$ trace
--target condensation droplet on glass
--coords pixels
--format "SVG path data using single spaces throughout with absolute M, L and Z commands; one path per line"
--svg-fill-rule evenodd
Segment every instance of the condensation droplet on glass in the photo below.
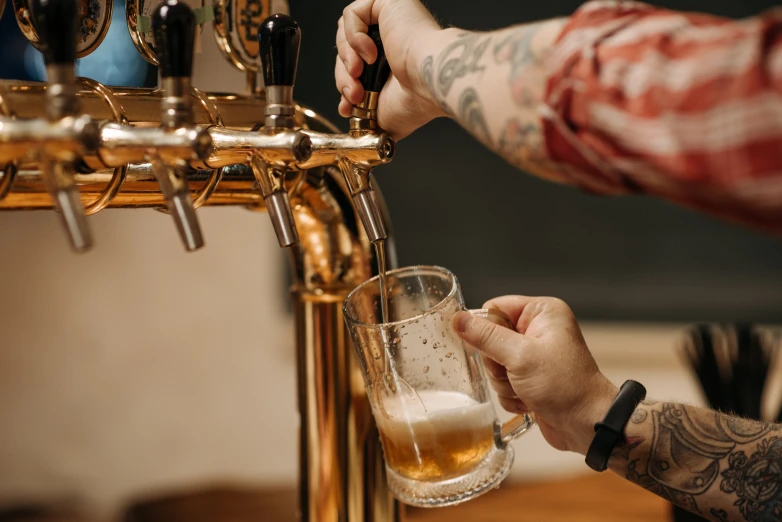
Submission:
M 427 344 L 427 340 L 425 337 L 423 340 L 422 338 L 422 342 L 425 346 Z
M 446 372 L 445 368 L 443 368 L 441 369 L 441 373 L 444 377 L 445 376 L 447 372 Z
M 386 373 L 384 377 L 387 388 L 393 393 L 397 392 L 396 391 L 396 384 L 394 380 L 394 376 L 390 373 Z
M 451 358 L 453 354 L 452 352 L 449 352 L 445 354 L 446 359 L 447 358 Z
M 425 366 L 423 369 L 424 374 L 425 373 L 428 373 L 430 368 L 429 366 Z
M 442 362 L 443 362 L 443 358 L 439 358 L 439 361 Z

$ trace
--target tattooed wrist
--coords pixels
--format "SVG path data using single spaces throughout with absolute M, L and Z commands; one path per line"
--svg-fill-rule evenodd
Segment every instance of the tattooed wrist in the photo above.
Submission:
M 716 520 L 745 520 L 749 522 L 763 522 L 782 519 L 782 426 L 727 415 L 717 412 L 675 403 L 657 403 L 645 401 L 636 409 L 627 428 L 627 440 L 613 453 L 611 467 L 632 481 L 679 506 Z

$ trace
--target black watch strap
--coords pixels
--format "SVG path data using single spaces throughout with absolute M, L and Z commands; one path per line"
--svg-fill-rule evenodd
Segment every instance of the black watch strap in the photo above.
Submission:
M 586 464 L 595 471 L 602 472 L 607 468 L 610 457 L 614 449 L 619 442 L 624 440 L 624 430 L 626 425 L 637 406 L 646 397 L 646 388 L 636 381 L 628 380 L 621 386 L 620 390 L 602 422 L 595 424 L 595 435 L 586 455 Z

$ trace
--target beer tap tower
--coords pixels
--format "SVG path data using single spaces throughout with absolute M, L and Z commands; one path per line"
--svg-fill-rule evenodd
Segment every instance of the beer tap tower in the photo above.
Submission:
M 342 304 L 349 291 L 375 273 L 372 243 L 387 238 L 389 222 L 381 198 L 369 178 L 372 168 L 393 159 L 394 141 L 376 126 L 377 97 L 389 74 L 376 26 L 369 31 L 382 50 L 378 59 L 364 74 L 365 99 L 354 110 L 348 133 L 343 133 L 317 113 L 294 102 L 293 95 L 301 33 L 295 21 L 285 14 L 244 17 L 228 17 L 236 0 L 220 0 L 214 29 L 221 49 L 237 67 L 248 72 L 248 87 L 243 94 L 209 94 L 190 85 L 193 57 L 193 34 L 197 21 L 183 0 L 128 0 L 128 27 L 143 57 L 160 65 L 160 87 L 151 89 L 108 87 L 92 79 L 74 77 L 74 57 L 98 46 L 105 30 L 90 42 L 77 41 L 75 0 L 13 0 L 16 17 L 26 37 L 45 53 L 49 83 L 0 80 L 0 211 L 57 209 L 61 215 L 74 250 L 84 252 L 92 245 L 87 216 L 109 208 L 154 208 L 171 214 L 187 251 L 205 244 L 196 216 L 202 206 L 230 205 L 268 211 L 281 246 L 285 248 L 293 274 L 291 294 L 295 310 L 298 402 L 300 415 L 300 514 L 303 522 L 399 522 L 403 512 L 386 488 L 384 466 L 377 431 L 342 316 Z M 257 50 L 244 37 L 249 33 L 259 35 Z M 110 19 L 110 9 L 99 12 L 105 25 Z M 261 71 L 264 89 L 259 84 L 256 71 Z

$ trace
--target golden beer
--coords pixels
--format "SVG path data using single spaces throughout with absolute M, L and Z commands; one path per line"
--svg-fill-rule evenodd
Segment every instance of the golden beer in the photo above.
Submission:
M 378 426 L 387 464 L 400 475 L 411 479 L 423 481 L 440 481 L 465 475 L 481 463 L 494 447 L 494 429 L 495 415 L 491 403 L 480 403 L 463 393 L 433 390 L 418 392 L 418 396 L 414 398 L 400 394 L 385 400 L 383 406 L 385 414 Z

